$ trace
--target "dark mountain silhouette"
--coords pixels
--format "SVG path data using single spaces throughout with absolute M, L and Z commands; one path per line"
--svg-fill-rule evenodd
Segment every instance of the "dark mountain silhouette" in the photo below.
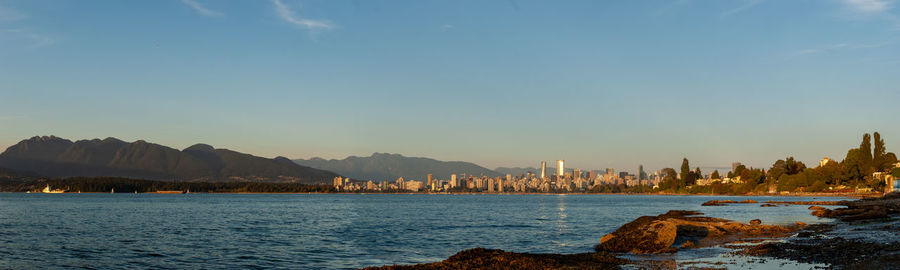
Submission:
M 24 181 L 41 179 L 42 177 L 41 175 L 31 172 L 20 171 L 7 168 L 0 167 L 0 182 L 9 181 Z
M 468 175 L 496 177 L 501 175 L 499 173 L 472 163 L 456 161 L 441 161 L 429 158 L 415 157 L 407 157 L 397 154 L 375 153 L 368 157 L 351 156 L 341 160 L 326 160 L 321 158 L 301 159 L 294 160 L 296 163 L 314 168 L 331 171 L 350 177 L 354 179 L 380 181 L 393 181 L 402 176 L 407 180 L 425 180 L 428 174 L 433 174 L 436 179 L 449 179 L 451 174 L 457 174 L 459 178 L 464 174 Z
M 95 176 L 107 176 L 137 178 L 155 180 L 202 181 L 298 182 L 303 183 L 329 183 L 337 175 L 331 172 L 298 165 L 283 157 L 271 159 L 254 156 L 225 149 L 216 149 L 206 144 L 196 144 L 181 151 L 168 147 L 139 140 L 129 143 L 114 138 L 73 141 L 53 136 L 43 136 L 30 138 L 10 147 L 0 155 L 0 167 L 24 171 L 31 171 L 50 177 Z

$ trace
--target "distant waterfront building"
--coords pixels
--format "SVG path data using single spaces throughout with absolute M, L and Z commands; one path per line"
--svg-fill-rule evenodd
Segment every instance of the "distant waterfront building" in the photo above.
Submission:
M 822 167 L 828 164 L 828 163 L 834 161 L 827 157 L 827 156 L 820 160 L 819 167 Z
M 540 178 L 542 179 L 546 178 L 546 162 L 542 160 L 541 165 Z
M 457 175 L 455 174 L 451 174 L 450 187 L 450 188 L 454 188 L 459 185 L 457 179 Z
M 564 176 L 565 168 L 565 161 L 563 160 L 558 160 L 557 163 L 557 176 Z
M 404 182 L 404 189 L 411 191 L 415 191 L 413 192 L 419 191 L 424 188 L 424 183 L 420 181 L 417 181 L 412 180 Z
M 333 186 L 336 188 L 334 189 L 340 190 L 343 184 L 343 180 L 342 177 L 338 176 L 333 179 Z
M 432 187 L 434 179 L 433 178 L 433 174 L 427 174 L 426 180 L 427 179 L 426 183 L 427 187 Z

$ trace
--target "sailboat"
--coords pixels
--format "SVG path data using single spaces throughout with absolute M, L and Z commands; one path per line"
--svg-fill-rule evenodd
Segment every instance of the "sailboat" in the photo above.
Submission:
M 113 194 L 115 193 L 114 188 L 111 188 L 111 189 L 110 193 Z

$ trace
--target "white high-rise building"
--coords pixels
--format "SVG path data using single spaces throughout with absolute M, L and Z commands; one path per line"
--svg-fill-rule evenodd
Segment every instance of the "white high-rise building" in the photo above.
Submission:
M 541 165 L 540 178 L 542 179 L 546 178 L 546 162 L 542 160 Z
M 558 160 L 557 163 L 557 176 L 564 176 L 565 168 L 565 161 L 563 160 Z
M 450 184 L 449 182 L 449 184 L 451 188 L 455 188 L 457 185 L 458 187 L 457 176 L 456 174 L 451 174 Z

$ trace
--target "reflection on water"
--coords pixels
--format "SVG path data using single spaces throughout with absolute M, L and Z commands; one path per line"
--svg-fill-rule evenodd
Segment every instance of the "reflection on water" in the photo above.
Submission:
M 557 228 L 559 229 L 559 233 L 561 234 L 566 232 L 567 230 L 566 220 L 567 216 L 566 211 L 566 206 L 565 195 L 558 195 L 557 198 L 558 198 L 558 202 L 557 206 L 558 211 Z

